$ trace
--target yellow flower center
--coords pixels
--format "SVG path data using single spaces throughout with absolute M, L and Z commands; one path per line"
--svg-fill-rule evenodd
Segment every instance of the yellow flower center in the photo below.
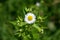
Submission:
M 34 18 L 30 15 L 28 17 L 29 22 L 30 21 Z

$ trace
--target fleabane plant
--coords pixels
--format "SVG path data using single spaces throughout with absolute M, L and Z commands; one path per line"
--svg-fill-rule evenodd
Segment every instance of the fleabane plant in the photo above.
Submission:
M 44 29 L 42 28 L 43 26 L 42 27 L 40 23 L 42 19 L 43 22 L 43 18 L 38 15 L 36 15 L 37 11 L 36 14 L 34 11 L 36 10 L 32 11 L 34 9 L 32 8 L 27 8 L 29 9 L 25 8 L 25 11 L 28 13 L 25 13 L 24 18 L 21 18 L 21 16 L 18 16 L 16 20 L 16 21 L 11 22 L 15 27 L 15 35 L 17 35 L 17 37 L 23 37 L 21 38 L 20 39 L 24 38 L 22 39 L 25 40 L 30 40 L 28 39 L 32 40 L 32 39 L 36 40 L 34 39 L 38 40 L 39 38 L 40 33 L 43 34 L 44 33 Z

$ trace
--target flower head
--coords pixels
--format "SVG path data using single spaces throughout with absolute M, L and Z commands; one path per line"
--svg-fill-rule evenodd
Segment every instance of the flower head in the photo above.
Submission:
M 25 16 L 25 22 L 29 24 L 31 24 L 35 22 L 36 18 L 36 16 L 32 13 L 27 13 Z
M 37 1 L 36 6 L 38 6 L 39 8 L 40 5 L 39 1 L 38 3 Z

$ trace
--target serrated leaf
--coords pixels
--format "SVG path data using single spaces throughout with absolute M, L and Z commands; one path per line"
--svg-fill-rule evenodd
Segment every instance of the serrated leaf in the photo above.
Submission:
M 14 25 L 15 26 L 16 25 L 16 21 L 12 22 L 8 22 Z
M 27 24 L 24 22 L 20 22 L 18 26 L 22 27 L 23 26 Z
M 33 35 L 33 40 L 39 40 L 39 36 L 40 36 L 38 32 L 35 28 L 32 28 L 31 31 L 32 37 Z
M 40 33 L 42 29 L 38 26 L 35 24 L 33 24 L 34 29 L 35 27 Z

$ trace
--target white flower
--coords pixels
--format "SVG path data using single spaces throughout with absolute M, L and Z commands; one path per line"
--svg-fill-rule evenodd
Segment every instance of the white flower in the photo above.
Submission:
M 36 6 L 38 6 L 39 8 L 40 5 L 39 1 L 38 3 L 37 1 Z
M 31 24 L 35 22 L 36 20 L 36 16 L 32 13 L 28 13 L 25 15 L 25 19 L 24 19 L 26 23 Z

